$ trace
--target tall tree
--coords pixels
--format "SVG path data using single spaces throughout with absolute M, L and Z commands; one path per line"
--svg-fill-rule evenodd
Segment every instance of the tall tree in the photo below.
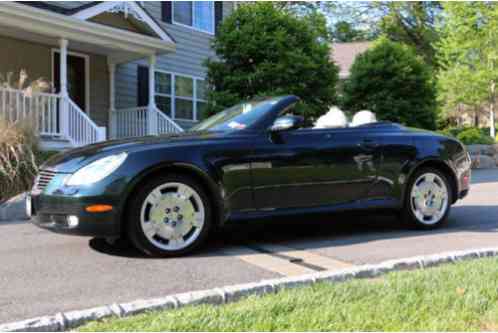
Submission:
M 441 29 L 442 39 L 437 45 L 439 62 L 441 70 L 438 76 L 438 83 L 441 91 L 440 98 L 447 107 L 453 107 L 457 102 L 472 106 L 479 105 L 484 102 L 488 105 L 490 122 L 490 135 L 495 138 L 495 112 L 497 95 L 498 69 L 498 7 L 495 3 L 487 2 L 459 2 L 444 4 L 446 14 L 445 23 Z
M 217 55 L 217 59 L 209 59 L 206 64 L 208 69 L 207 80 L 214 89 L 208 94 L 212 113 L 243 100 L 263 95 L 295 94 L 301 98 L 306 108 L 308 116 L 317 117 L 336 101 L 336 84 L 338 80 L 338 67 L 329 60 L 330 54 L 325 18 L 316 12 L 303 16 L 280 10 L 275 4 L 268 2 L 259 2 L 254 4 L 242 5 L 220 25 L 217 35 L 213 42 L 213 47 Z
M 342 21 L 347 21 L 358 29 L 366 31 L 372 36 L 384 35 L 391 40 L 403 43 L 413 47 L 419 55 L 423 56 L 424 60 L 430 65 L 434 65 L 434 49 L 433 44 L 438 40 L 437 19 L 442 10 L 441 2 L 433 1 L 414 1 L 410 2 L 394 1 L 374 1 L 366 2 L 334 2 L 327 7 L 329 17 L 338 17 Z
M 352 24 L 346 21 L 339 21 L 335 23 L 331 31 L 332 41 L 337 42 L 347 42 L 362 41 L 367 40 L 371 38 L 367 33 L 361 30 L 355 29 Z

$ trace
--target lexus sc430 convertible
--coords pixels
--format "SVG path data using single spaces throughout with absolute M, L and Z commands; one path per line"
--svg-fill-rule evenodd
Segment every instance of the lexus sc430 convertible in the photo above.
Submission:
M 140 137 L 91 145 L 56 155 L 42 166 L 27 203 L 33 222 L 40 227 L 61 233 L 105 238 L 126 237 L 141 251 L 152 256 L 177 256 L 193 251 L 204 242 L 213 228 L 237 220 L 246 220 L 300 213 L 326 213 L 334 211 L 376 209 L 391 209 L 397 212 L 402 222 L 426 229 L 438 227 L 447 220 L 451 205 L 468 193 L 470 178 L 470 158 L 463 144 L 452 138 L 387 122 L 375 122 L 352 126 L 325 128 L 306 127 L 306 120 L 297 113 L 299 99 L 293 95 L 241 103 L 207 119 L 187 132 L 173 135 Z

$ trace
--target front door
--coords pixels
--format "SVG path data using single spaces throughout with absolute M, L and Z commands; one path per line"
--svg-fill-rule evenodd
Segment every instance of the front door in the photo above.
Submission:
M 83 111 L 88 112 L 86 109 L 86 97 L 88 92 L 86 90 L 87 83 L 86 72 L 86 60 L 83 56 L 68 55 L 67 60 L 67 87 L 69 96 Z M 54 52 L 54 62 L 53 66 L 54 72 L 54 81 L 56 92 L 60 92 L 60 52 Z
M 257 209 L 264 210 L 294 208 L 317 206 L 320 195 L 313 180 L 318 157 L 316 144 L 319 140 L 320 134 L 311 130 L 293 130 L 279 133 L 263 133 L 253 144 L 253 153 L 250 159 L 253 183 L 253 192 Z
M 369 198 L 370 190 L 375 183 L 379 170 L 381 157 L 380 138 L 374 133 L 359 129 L 346 129 L 304 129 L 272 134 L 260 141 L 255 139 L 253 154 L 250 158 L 251 162 L 255 203 L 258 209 L 273 209 L 327 206 L 331 206 L 351 203 Z

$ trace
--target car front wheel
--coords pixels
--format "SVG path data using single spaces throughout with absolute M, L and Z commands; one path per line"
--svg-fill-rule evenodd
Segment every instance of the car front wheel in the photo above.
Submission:
M 140 189 L 133 199 L 129 208 L 128 221 L 128 235 L 133 244 L 140 250 L 148 255 L 166 257 L 184 255 L 198 248 L 206 239 L 211 226 L 211 209 L 207 195 L 201 186 L 188 176 L 180 175 L 170 175 L 153 179 Z
M 407 189 L 407 195 L 405 201 L 404 209 L 402 213 L 404 220 L 416 228 L 425 229 L 432 229 L 441 226 L 447 222 L 452 200 L 452 192 L 447 177 L 443 173 L 436 169 L 430 168 L 425 168 L 416 172 L 412 178 Z

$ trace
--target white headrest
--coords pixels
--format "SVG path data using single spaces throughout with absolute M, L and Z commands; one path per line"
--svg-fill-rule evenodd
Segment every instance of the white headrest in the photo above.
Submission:
M 351 124 L 352 127 L 363 125 L 365 124 L 377 122 L 375 114 L 372 112 L 367 110 L 363 110 L 356 113 L 353 118 Z
M 316 122 L 314 128 L 339 128 L 347 126 L 347 119 L 343 111 L 333 105 L 326 114 L 320 117 Z

